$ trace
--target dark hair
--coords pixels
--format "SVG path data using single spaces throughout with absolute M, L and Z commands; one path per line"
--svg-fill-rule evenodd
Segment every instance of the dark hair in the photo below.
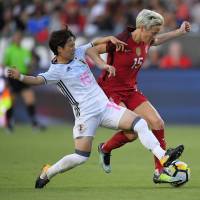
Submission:
M 66 25 L 66 28 L 62 30 L 55 31 L 51 33 L 49 41 L 49 46 L 52 51 L 53 51 L 54 55 L 58 55 L 58 51 L 57 49 L 59 46 L 63 48 L 70 37 L 76 38 L 75 37 L 75 36 L 71 31 L 71 29 L 70 31 Z

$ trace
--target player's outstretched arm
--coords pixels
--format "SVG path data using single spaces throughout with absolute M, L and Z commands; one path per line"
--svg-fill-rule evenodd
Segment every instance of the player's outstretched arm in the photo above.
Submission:
M 108 37 L 103 37 L 95 40 L 93 41 L 92 42 L 97 50 L 99 54 L 106 53 L 106 46 L 108 42 L 110 42 L 115 46 L 115 50 L 118 51 L 124 51 L 125 47 L 128 44 L 120 40 L 113 36 L 106 36 Z
M 86 53 L 95 63 L 100 69 L 107 70 L 109 73 L 108 77 L 113 76 L 115 76 L 115 68 L 113 66 L 106 64 L 104 60 L 100 57 L 95 47 L 94 47 L 87 49 Z
M 177 29 L 173 31 L 171 31 L 167 33 L 160 34 L 156 36 L 153 43 L 151 44 L 154 46 L 156 46 L 166 42 L 177 37 L 184 35 L 189 32 L 190 32 L 191 26 L 189 22 L 185 21 L 184 21 L 180 27 L 180 28 Z
M 17 69 L 13 69 L 9 68 L 8 70 L 7 68 L 7 76 L 10 78 L 21 81 L 21 82 L 31 85 L 40 85 L 45 84 L 45 80 L 40 76 L 35 77 L 33 76 L 29 76 L 21 74 L 20 73 Z
M 95 46 L 102 44 L 107 44 L 105 43 L 111 42 L 116 45 L 123 45 L 123 46 L 128 44 L 120 40 L 113 36 L 106 36 L 108 37 L 103 37 L 93 40 L 92 42 L 94 45 Z

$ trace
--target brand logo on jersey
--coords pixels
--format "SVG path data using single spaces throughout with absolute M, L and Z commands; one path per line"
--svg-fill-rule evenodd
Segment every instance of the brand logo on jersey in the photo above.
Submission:
M 137 47 L 136 50 L 136 55 L 139 56 L 141 55 L 141 51 L 140 47 Z
M 69 65 L 69 67 L 67 67 L 67 72 L 71 70 L 72 69 Z

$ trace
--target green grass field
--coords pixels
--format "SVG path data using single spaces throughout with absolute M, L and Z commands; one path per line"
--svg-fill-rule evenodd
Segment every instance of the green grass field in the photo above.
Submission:
M 34 184 L 35 180 L 43 164 L 48 163 L 52 164 L 63 156 L 73 152 L 73 143 L 71 131 L 71 126 L 57 126 L 49 127 L 45 133 L 36 133 L 32 132 L 31 128 L 27 126 L 18 126 L 14 135 L 6 135 L 0 128 L 0 200 L 65 200 L 132 200 L 136 199 L 145 200 L 163 200 L 167 199 L 180 200 L 200 200 L 200 160 L 198 155 L 199 151 L 200 131 L 200 126 L 186 126 L 182 127 L 178 126 L 171 126 L 167 128 L 167 140 L 169 145 L 174 146 L 181 143 L 185 144 L 185 151 L 181 159 L 189 164 L 192 174 L 191 180 L 184 186 L 180 188 L 173 188 L 169 185 L 156 185 L 152 183 L 153 167 L 153 161 L 151 153 L 144 149 L 139 142 L 139 140 L 120 149 L 116 150 L 112 153 L 112 174 L 105 174 L 99 165 L 97 150 L 98 143 L 103 141 L 114 132 L 106 129 L 99 129 L 94 142 L 92 155 L 87 163 L 63 174 L 59 175 L 52 180 L 44 190 L 34 190 Z

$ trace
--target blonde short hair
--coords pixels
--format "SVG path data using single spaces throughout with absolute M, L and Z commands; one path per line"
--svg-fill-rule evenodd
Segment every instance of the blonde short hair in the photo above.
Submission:
M 156 26 L 160 26 L 164 24 L 164 20 L 163 16 L 158 13 L 157 12 L 146 9 L 143 9 L 138 15 L 136 19 L 136 28 L 141 28 L 139 27 L 144 26 L 148 31 L 151 27 Z

